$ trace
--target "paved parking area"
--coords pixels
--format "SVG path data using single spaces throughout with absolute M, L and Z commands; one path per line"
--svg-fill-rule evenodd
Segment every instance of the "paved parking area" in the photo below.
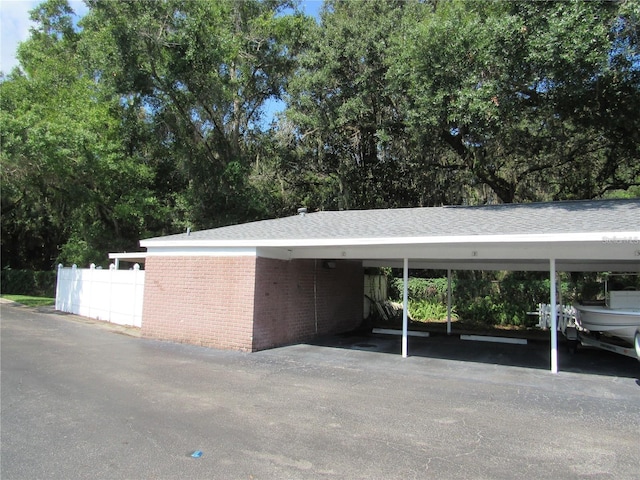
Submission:
M 152 341 L 125 335 L 70 316 L 1 305 L 1 479 L 61 478 L 148 479 L 191 478 L 226 479 L 300 479 L 347 478 L 380 479 L 435 478 L 441 479 L 596 478 L 637 479 L 640 454 L 640 362 L 604 352 L 586 350 L 573 357 L 561 353 L 560 374 L 548 373 L 548 346 L 539 343 L 522 346 L 465 343 L 453 338 L 410 339 L 411 358 L 400 358 L 398 337 L 342 336 L 324 338 L 314 344 L 297 345 L 249 354 Z M 195 449 L 204 452 L 200 459 L 189 456 Z

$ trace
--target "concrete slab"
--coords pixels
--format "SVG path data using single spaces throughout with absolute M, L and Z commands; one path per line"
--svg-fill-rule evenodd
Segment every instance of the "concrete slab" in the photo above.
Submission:
M 515 344 L 526 345 L 528 341 L 524 338 L 500 337 L 495 336 L 475 335 L 460 335 L 460 340 L 476 341 L 492 343 L 500 343 Z
M 550 340 L 528 339 L 526 344 L 471 342 L 461 339 L 459 335 L 451 335 L 433 333 L 427 338 L 409 338 L 409 356 L 434 360 L 439 359 L 456 361 L 474 364 L 499 365 L 519 367 L 549 371 L 550 367 Z M 566 372 L 628 377 L 635 378 L 640 374 L 640 361 L 603 350 L 589 347 L 580 347 L 574 355 L 562 339 L 559 343 L 559 356 L 560 370 Z M 395 355 L 401 355 L 401 339 L 396 336 L 363 333 L 358 332 L 325 337 L 316 340 L 313 344 L 344 349 L 357 349 L 363 345 L 367 345 L 367 350 Z

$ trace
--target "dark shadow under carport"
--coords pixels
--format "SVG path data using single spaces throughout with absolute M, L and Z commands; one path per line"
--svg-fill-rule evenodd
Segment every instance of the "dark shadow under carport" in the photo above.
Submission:
M 409 337 L 410 356 L 456 361 L 509 366 L 545 370 L 549 371 L 550 361 L 550 345 L 548 340 L 530 340 L 524 345 L 474 341 L 460 339 L 459 335 L 433 334 L 428 337 Z M 559 358 L 560 371 L 632 378 L 640 379 L 640 361 L 604 350 L 588 347 L 582 347 L 574 354 L 570 354 L 565 343 L 562 339 L 558 345 L 562 353 Z M 337 335 L 323 336 L 309 343 L 313 345 L 398 355 L 401 351 L 401 336 L 356 331 Z

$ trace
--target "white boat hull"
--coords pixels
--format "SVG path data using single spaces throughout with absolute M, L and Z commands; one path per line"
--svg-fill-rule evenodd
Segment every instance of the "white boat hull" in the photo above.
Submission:
M 636 332 L 640 331 L 640 310 L 632 309 L 614 309 L 604 306 L 597 306 L 575 305 L 576 311 L 576 320 L 581 327 L 592 332 L 600 332 L 617 337 L 633 345 Z

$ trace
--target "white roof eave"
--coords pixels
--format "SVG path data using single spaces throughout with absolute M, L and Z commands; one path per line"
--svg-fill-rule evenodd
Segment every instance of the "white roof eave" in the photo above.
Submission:
M 108 259 L 132 260 L 145 259 L 147 255 L 147 252 L 117 252 L 113 253 L 108 253 Z
M 152 252 L 154 248 L 173 248 L 178 249 L 201 248 L 250 248 L 263 247 L 284 248 L 307 247 L 358 246 L 405 245 L 469 244 L 534 243 L 592 242 L 637 244 L 640 249 L 640 231 L 608 232 L 535 234 L 481 235 L 407 237 L 351 238 L 332 238 L 292 239 L 229 240 L 193 239 L 166 240 L 160 239 L 141 240 L 140 245 Z

